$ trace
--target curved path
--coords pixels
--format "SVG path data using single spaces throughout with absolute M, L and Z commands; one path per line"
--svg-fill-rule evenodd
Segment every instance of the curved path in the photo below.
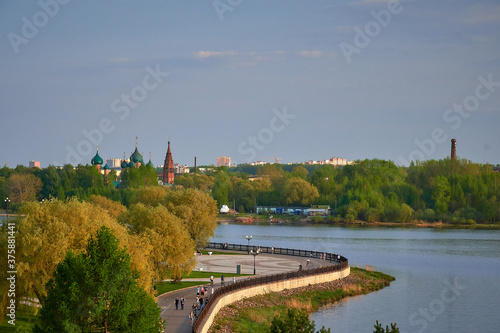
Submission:
M 167 321 L 165 332 L 172 333 L 191 333 L 192 329 L 189 317 L 191 307 L 196 301 L 196 287 L 189 288 L 167 293 L 159 296 L 157 303 L 162 308 L 161 318 Z M 306 269 L 339 264 L 336 262 L 331 262 L 324 260 L 311 258 L 308 265 L 307 258 L 303 257 L 274 254 L 259 254 L 255 259 L 256 274 L 261 275 L 267 275 L 287 272 L 298 270 L 300 264 Z M 241 264 L 241 274 L 253 274 L 254 264 L 254 258 L 252 255 L 244 254 L 242 255 L 206 255 L 198 256 L 196 270 L 219 272 L 224 272 L 225 279 L 225 283 L 232 283 L 232 279 L 233 275 L 236 271 L 236 266 Z M 179 311 L 175 309 L 175 299 L 182 297 L 186 299 L 184 310 L 179 307 Z M 209 279 L 183 279 L 183 281 L 200 281 L 200 285 L 206 285 L 210 287 L 210 283 Z M 220 279 L 215 279 L 214 288 L 220 288 Z M 251 277 L 240 277 L 236 280 L 246 279 Z

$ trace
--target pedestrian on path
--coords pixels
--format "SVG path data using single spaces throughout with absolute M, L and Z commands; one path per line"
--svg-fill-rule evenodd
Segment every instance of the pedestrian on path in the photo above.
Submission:
M 213 287 L 214 280 L 214 276 L 212 275 L 211 274 L 210 279 L 211 284 Z
M 200 294 L 200 287 L 198 286 L 196 290 L 197 296 L 201 295 Z
M 224 275 L 221 275 L 221 284 L 223 287 L 224 283 Z
M 211 290 L 211 297 L 214 293 L 214 287 L 212 287 Z
M 234 284 L 236 283 L 236 279 L 235 276 L 233 276 L 232 281 L 233 285 Z
M 178 310 L 179 302 L 179 298 L 176 298 L 175 300 L 175 304 L 176 310 Z
M 184 310 L 184 306 L 185 300 L 183 297 L 181 297 L 180 302 L 181 306 L 181 310 Z

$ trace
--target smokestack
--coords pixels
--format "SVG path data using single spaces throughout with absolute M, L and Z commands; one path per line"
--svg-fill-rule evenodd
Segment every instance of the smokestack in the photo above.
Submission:
M 451 158 L 452 160 L 456 159 L 456 139 L 451 139 Z
M 194 157 L 194 174 L 197 174 L 197 166 L 196 157 Z

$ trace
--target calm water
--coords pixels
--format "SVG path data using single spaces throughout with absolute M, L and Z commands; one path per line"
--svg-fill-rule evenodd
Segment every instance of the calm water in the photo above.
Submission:
M 367 295 L 351 298 L 312 314 L 310 318 L 315 320 L 317 329 L 324 325 L 331 328 L 333 332 L 373 332 L 375 321 L 379 320 L 384 326 L 395 321 L 402 332 L 500 332 L 500 231 L 372 228 L 346 228 L 330 226 L 225 225 L 220 224 L 216 230 L 213 241 L 246 244 L 245 234 L 254 236 L 250 244 L 313 250 L 340 253 L 349 259 L 350 265 L 363 267 L 368 264 L 377 270 L 394 276 L 396 280 L 387 288 Z

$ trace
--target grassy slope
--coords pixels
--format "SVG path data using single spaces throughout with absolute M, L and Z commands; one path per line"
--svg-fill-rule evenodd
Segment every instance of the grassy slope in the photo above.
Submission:
M 319 307 L 336 302 L 343 298 L 367 293 L 381 289 L 389 285 L 394 278 L 385 274 L 351 267 L 351 273 L 349 277 L 337 281 L 275 293 L 270 293 L 242 300 L 227 306 L 220 311 L 215 320 L 210 332 L 269 332 L 269 327 L 274 316 L 284 314 L 290 308 L 302 309 L 310 313 L 317 311 Z

